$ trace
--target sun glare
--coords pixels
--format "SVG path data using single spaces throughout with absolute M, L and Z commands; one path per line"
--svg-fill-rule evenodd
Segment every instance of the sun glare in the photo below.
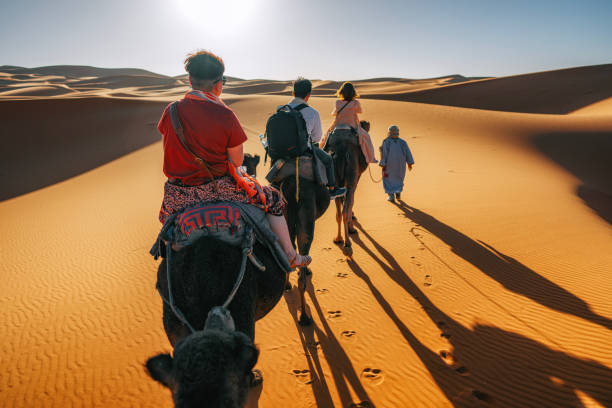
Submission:
M 201 25 L 202 29 L 206 31 L 222 31 L 235 33 L 243 31 L 240 29 L 247 25 L 254 15 L 259 3 L 259 0 L 227 0 L 223 1 L 215 0 L 176 0 L 175 3 L 182 16 L 191 24 L 196 24 Z

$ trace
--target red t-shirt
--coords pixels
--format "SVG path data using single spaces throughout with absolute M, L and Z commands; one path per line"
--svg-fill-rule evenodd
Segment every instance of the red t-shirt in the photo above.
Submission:
M 226 174 L 228 160 L 227 149 L 238 146 L 246 141 L 247 137 L 236 116 L 230 108 L 221 103 L 216 103 L 208 100 L 193 98 L 188 95 L 178 102 L 177 110 L 183 126 L 183 132 L 189 148 L 208 164 L 216 175 Z M 163 170 L 166 177 L 177 179 L 187 185 L 198 185 L 210 179 L 208 171 L 198 165 L 192 154 L 183 147 L 177 137 L 172 124 L 168 105 L 164 111 L 157 127 L 163 137 L 164 159 Z

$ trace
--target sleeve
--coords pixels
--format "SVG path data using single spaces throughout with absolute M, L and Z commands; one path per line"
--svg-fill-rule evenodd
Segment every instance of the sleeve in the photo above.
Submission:
M 169 104 L 165 109 L 157 125 L 157 128 L 160 133 L 163 136 L 168 134 L 168 127 L 171 126 L 170 119 L 169 108 Z
M 381 159 L 379 163 L 379 165 L 384 167 L 388 163 L 386 163 L 388 155 L 389 145 L 385 140 L 382 145 L 380 149 L 381 151 Z
M 241 145 L 248 139 L 238 119 L 235 114 L 236 113 L 231 112 L 231 121 L 230 132 L 227 144 L 227 148 L 232 148 Z
M 332 112 L 331 113 L 332 116 L 336 116 L 339 109 L 340 102 L 341 102 L 340 100 L 336 100 L 335 102 L 335 106 Z
M 414 164 L 414 160 L 410 149 L 407 143 L 405 141 L 404 143 L 405 152 L 406 158 L 406 162 L 411 165 Z
M 322 135 L 322 125 L 319 113 L 315 110 L 313 108 L 314 112 L 313 127 L 311 135 L 311 139 L 313 143 L 318 143 L 321 141 Z
M 356 104 L 355 110 L 357 114 L 363 113 L 362 112 L 362 108 L 360 102 L 357 100 L 355 100 L 355 106 Z

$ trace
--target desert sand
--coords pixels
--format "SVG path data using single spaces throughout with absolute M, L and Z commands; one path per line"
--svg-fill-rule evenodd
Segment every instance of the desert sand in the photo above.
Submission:
M 612 407 L 612 119 L 612 64 L 502 78 L 466 78 L 455 75 L 427 80 L 380 78 L 356 83 L 375 146 L 380 147 L 388 125 L 398 124 L 416 159 L 414 170 L 408 174 L 400 203 L 385 202 L 378 165 L 362 175 L 356 196 L 357 228 L 353 259 L 346 259 L 332 242 L 336 229 L 333 205 L 317 223 L 313 248 L 313 275 L 306 299 L 316 324 L 306 329 L 297 325 L 298 292 L 287 292 L 273 311 L 255 326 L 264 381 L 259 407 Z M 155 289 L 157 262 L 147 253 L 159 230 L 157 215 L 162 195 L 162 147 L 155 126 L 164 106 L 187 90 L 184 77 L 171 78 L 140 70 L 109 70 L 71 66 L 30 69 L 0 66 L 0 230 L 2 234 L 0 277 L 0 399 L 2 407 L 171 407 L 170 393 L 147 376 L 142 365 L 153 354 L 171 350 L 161 323 L 162 302 Z M 274 108 L 288 100 L 290 81 L 231 79 L 223 97 L 239 117 L 249 137 L 244 151 L 264 155 L 257 137 Z M 337 82 L 316 80 L 311 104 L 321 112 L 324 128 L 329 127 Z M 259 164 L 258 175 L 262 181 L 267 166 Z

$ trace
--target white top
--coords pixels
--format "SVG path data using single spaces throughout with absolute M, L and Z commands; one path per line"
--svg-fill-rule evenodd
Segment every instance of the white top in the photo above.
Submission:
M 309 106 L 304 108 L 300 111 L 306 123 L 307 131 L 313 143 L 319 143 L 322 137 L 322 126 L 320 116 L 317 110 Z M 287 104 L 293 108 L 299 105 L 307 103 L 301 98 L 296 97 Z

